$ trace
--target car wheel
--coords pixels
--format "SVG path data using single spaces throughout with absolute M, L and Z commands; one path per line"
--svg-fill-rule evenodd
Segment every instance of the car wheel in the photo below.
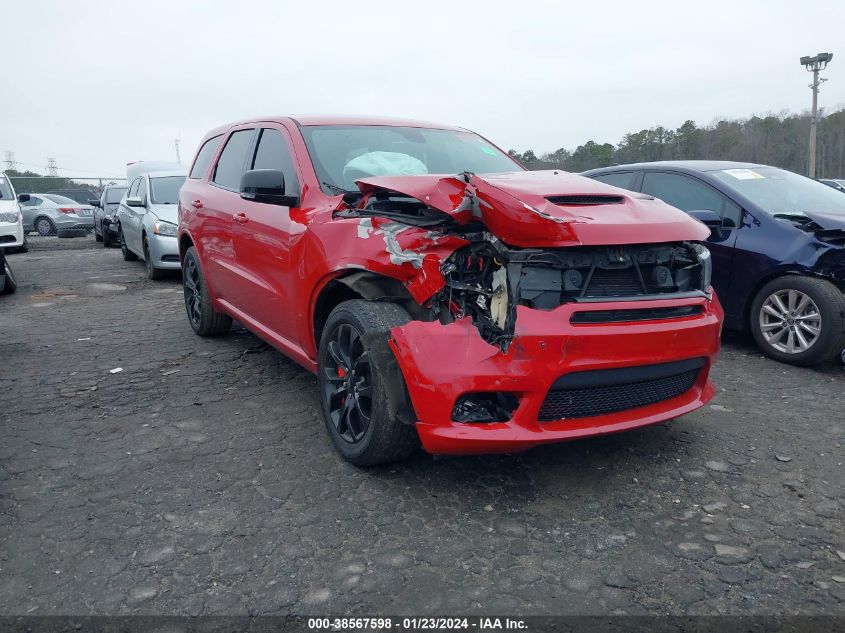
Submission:
M 4 255 L 0 252 L 0 274 L 4 276 L 2 290 L 0 290 L 0 294 L 11 294 L 15 292 L 17 288 L 17 283 L 13 273 Z
M 144 235 L 143 242 L 144 260 L 148 278 L 151 280 L 162 280 L 165 276 L 165 271 L 159 269 L 154 266 L 149 250 L 148 238 Z
M 845 295 L 833 284 L 825 280 L 801 276 L 784 276 L 771 281 L 760 290 L 752 305 L 750 325 L 755 340 L 765 354 L 779 361 L 800 366 L 807 366 L 830 360 L 840 353 L 845 345 Z
M 135 253 L 128 249 L 126 245 L 126 241 L 121 227 L 119 230 L 120 234 L 121 242 L 121 249 L 124 261 L 135 261 L 139 258 Z
M 200 336 L 206 337 L 222 335 L 229 331 L 232 321 L 230 317 L 215 310 L 200 266 L 199 259 L 195 248 L 191 247 L 187 251 L 184 258 L 183 271 L 183 286 L 186 309 L 190 324 L 195 333 Z
M 55 234 L 56 228 L 51 219 L 46 217 L 39 217 L 34 222 L 34 228 L 40 236 L 47 236 Z
M 419 438 L 415 428 L 398 420 L 389 403 L 387 376 L 372 359 L 383 357 L 391 328 L 408 322 L 410 318 L 407 312 L 396 304 L 353 300 L 342 303 L 333 310 L 326 323 L 320 341 L 318 357 L 318 376 L 322 414 L 330 437 L 336 449 L 348 461 L 361 467 L 402 460 L 419 448 Z

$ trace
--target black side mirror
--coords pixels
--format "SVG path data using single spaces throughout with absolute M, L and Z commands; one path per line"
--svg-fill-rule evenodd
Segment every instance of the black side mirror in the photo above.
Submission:
M 712 210 L 693 210 L 688 212 L 690 216 L 695 218 L 707 226 L 711 231 L 711 235 L 716 238 L 722 238 L 722 221 L 720 216 Z
M 31 197 L 30 194 L 24 193 L 20 193 L 17 198 L 19 202 L 26 202 L 30 201 Z
M 101 206 L 100 201 L 97 199 L 91 199 L 90 198 L 89 203 L 90 206 L 99 207 Z
M 292 207 L 298 205 L 298 196 L 285 195 L 285 181 L 283 171 L 269 169 L 249 170 L 242 175 L 240 186 L 240 195 L 243 199 L 261 203 Z

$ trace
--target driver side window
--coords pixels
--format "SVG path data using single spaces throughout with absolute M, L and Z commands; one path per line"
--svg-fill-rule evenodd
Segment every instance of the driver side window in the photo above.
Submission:
M 646 172 L 643 179 L 642 192 L 660 199 L 669 204 L 685 212 L 700 210 L 709 210 L 714 212 L 722 218 L 722 223 L 725 228 L 735 228 L 739 226 L 741 210 L 736 204 L 708 185 L 688 176 L 680 174 L 660 172 Z

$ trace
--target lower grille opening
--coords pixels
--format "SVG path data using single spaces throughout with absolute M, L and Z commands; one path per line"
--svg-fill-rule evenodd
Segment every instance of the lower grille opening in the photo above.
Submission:
M 169 255 L 164 255 L 161 257 L 161 261 L 166 262 L 177 262 L 179 261 L 179 257 L 178 255 L 168 254 Z
M 0 243 L 13 243 L 16 241 L 16 237 L 13 235 L 2 235 L 4 236 L 0 236 Z
M 703 313 L 703 308 L 699 305 L 691 306 L 678 306 L 658 308 L 615 310 L 603 310 L 574 312 L 569 320 L 573 324 L 584 324 L 607 323 L 626 322 L 650 320 L 659 320 L 679 318 L 694 316 Z
M 475 392 L 460 396 L 453 409 L 452 416 L 453 421 L 465 423 L 481 423 L 504 422 L 510 420 L 519 403 L 517 395 L 507 392 Z
M 703 357 L 688 360 L 662 364 L 616 369 L 579 372 L 564 375 L 555 382 L 546 397 L 538 415 L 539 422 L 547 422 L 572 418 L 592 417 L 646 406 L 679 396 L 693 387 L 705 362 Z

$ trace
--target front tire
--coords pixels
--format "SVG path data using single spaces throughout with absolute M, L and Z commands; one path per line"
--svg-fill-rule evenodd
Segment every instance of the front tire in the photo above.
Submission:
M 811 277 L 789 275 L 769 281 L 757 294 L 751 308 L 750 325 L 755 341 L 765 354 L 778 361 L 800 366 L 810 366 L 832 359 L 840 353 L 845 345 L 845 294 L 829 281 Z
M 232 321 L 229 316 L 216 311 L 213 307 L 207 284 L 201 269 L 198 255 L 195 247 L 191 247 L 185 252 L 182 277 L 186 309 L 190 325 L 196 334 L 203 337 L 208 337 L 222 335 L 229 331 Z
M 13 273 L 4 254 L 0 251 L 0 273 L 4 278 L 4 282 L 2 290 L 0 290 L 0 294 L 11 294 L 15 292 L 17 288 L 17 283 Z
M 138 257 L 135 253 L 130 250 L 126 245 L 126 240 L 121 227 L 120 229 L 121 247 L 122 254 L 124 261 L 137 261 Z
M 143 240 L 144 260 L 148 278 L 155 281 L 163 279 L 165 276 L 165 271 L 159 269 L 154 266 L 149 250 L 149 245 L 147 237 L 144 235 Z
M 384 368 L 372 359 L 383 356 L 391 328 L 406 324 L 410 319 L 408 313 L 396 304 L 353 300 L 342 303 L 333 310 L 326 323 L 321 338 L 318 357 L 318 376 L 322 414 L 328 433 L 337 451 L 348 461 L 359 466 L 368 466 L 398 461 L 410 456 L 419 446 L 419 438 L 415 428 L 398 420 L 390 408 L 386 376 L 382 375 Z

